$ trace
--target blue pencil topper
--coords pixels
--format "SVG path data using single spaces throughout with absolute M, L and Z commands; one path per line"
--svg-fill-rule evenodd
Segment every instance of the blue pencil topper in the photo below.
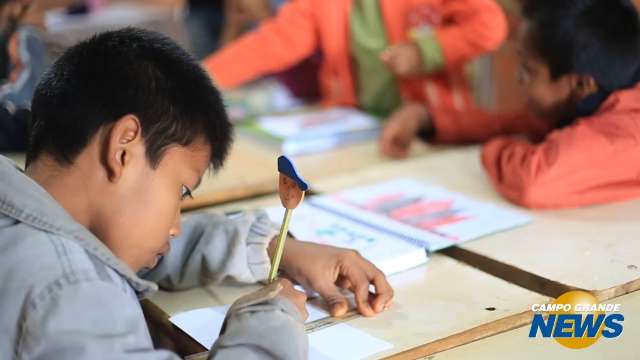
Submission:
M 291 210 L 296 208 L 301 203 L 304 198 L 305 191 L 307 191 L 309 187 L 307 183 L 298 173 L 292 161 L 285 156 L 280 156 L 278 159 L 279 183 L 279 193 L 282 205 L 287 209 Z
M 282 174 L 286 175 L 296 183 L 298 187 L 301 191 L 306 191 L 310 188 L 308 184 L 299 174 L 294 163 L 286 156 L 283 155 L 278 158 L 278 171 Z

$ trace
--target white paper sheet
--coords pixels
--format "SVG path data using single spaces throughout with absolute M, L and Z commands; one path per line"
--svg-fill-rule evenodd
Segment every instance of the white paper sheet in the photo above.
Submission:
M 199 343 L 209 350 L 217 339 L 223 324 L 229 306 L 220 306 L 218 307 L 202 308 L 180 313 L 169 318 L 171 322 L 190 336 Z
M 318 360 L 361 359 L 392 348 L 392 344 L 372 336 L 360 330 L 343 323 L 333 325 L 327 328 L 309 334 L 309 359 Z M 229 306 L 196 309 L 171 316 L 170 321 L 206 348 L 210 350 L 217 339 Z M 308 323 L 328 316 L 327 312 L 307 304 L 307 310 L 309 314 Z
M 218 337 L 224 321 L 226 313 L 230 306 L 225 306 L 211 307 L 192 310 L 180 313 L 173 316 L 168 320 L 193 338 L 199 343 L 208 349 L 210 349 Z M 327 312 L 311 305 L 307 304 L 306 308 L 309 315 L 306 322 L 310 322 L 325 318 L 329 315 Z
M 310 348 L 309 359 L 314 360 L 339 359 L 362 359 L 392 348 L 392 344 L 372 336 L 367 333 L 346 324 L 342 323 L 309 334 L 309 346 Z

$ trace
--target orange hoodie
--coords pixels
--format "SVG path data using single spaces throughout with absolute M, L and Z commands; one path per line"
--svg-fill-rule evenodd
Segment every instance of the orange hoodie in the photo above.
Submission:
M 520 205 L 532 208 L 568 208 L 621 201 L 640 197 L 640 84 L 634 88 L 618 91 L 609 96 L 594 114 L 577 119 L 572 125 L 548 132 L 543 141 L 536 143 L 524 138 L 500 136 L 490 140 L 483 146 L 482 161 L 490 178 L 500 192 L 509 200 Z M 476 113 L 466 116 L 441 114 L 435 124 L 437 136 L 435 141 L 446 142 L 468 142 L 483 141 L 495 135 L 510 133 L 520 133 L 537 136 L 545 133 L 548 125 L 540 121 L 524 118 L 490 116 Z
M 224 88 L 232 88 L 268 74 L 285 70 L 319 50 L 323 55 L 319 78 L 324 105 L 336 105 L 357 106 L 350 49 L 349 19 L 353 0 L 292 0 L 281 8 L 277 16 L 262 23 L 258 29 L 246 35 L 204 60 L 204 66 L 213 76 L 218 85 Z M 473 99 L 464 71 L 464 65 L 480 55 L 497 48 L 506 37 L 508 28 L 504 14 L 494 0 L 379 0 L 390 45 L 408 41 L 412 29 L 423 26 L 431 28 L 445 60 L 445 67 L 433 73 L 417 77 L 397 79 L 403 99 L 425 103 L 431 109 L 435 108 L 464 110 L 473 107 Z M 415 12 L 426 12 L 439 15 L 416 20 Z M 415 21 L 428 21 L 424 25 Z

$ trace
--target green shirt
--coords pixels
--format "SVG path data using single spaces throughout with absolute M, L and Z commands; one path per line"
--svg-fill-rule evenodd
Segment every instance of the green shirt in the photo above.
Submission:
M 401 96 L 394 77 L 387 67 L 379 58 L 380 54 L 387 48 L 389 44 L 381 11 L 379 0 L 355 0 L 350 20 L 351 42 L 351 48 L 356 74 L 356 91 L 359 102 L 362 109 L 373 114 L 383 117 L 390 115 L 401 103 Z M 409 33 L 409 39 L 416 43 L 421 55 L 425 74 L 439 72 L 444 66 L 444 58 L 442 50 L 432 31 L 426 31 L 422 29 L 413 29 Z
M 361 108 L 368 112 L 382 117 L 386 117 L 401 104 L 401 97 L 393 75 L 379 58 L 381 52 L 387 48 L 388 42 L 384 24 L 378 0 L 358 0 L 354 2 L 350 21 L 351 41 L 351 48 L 356 74 L 356 92 Z

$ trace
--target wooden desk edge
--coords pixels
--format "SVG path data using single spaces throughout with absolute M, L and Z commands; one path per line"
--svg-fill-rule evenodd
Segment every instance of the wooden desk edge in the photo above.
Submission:
M 553 298 L 567 291 L 576 290 L 576 288 L 547 279 L 512 266 L 461 248 L 452 248 L 444 251 L 445 255 L 452 257 L 506 281 Z M 417 346 L 385 358 L 396 360 L 414 359 L 431 355 L 524 326 L 532 321 L 533 314 L 530 310 L 483 324 L 450 336 Z M 189 336 L 169 322 L 169 315 L 149 299 L 141 302 L 148 323 L 153 325 L 168 341 L 163 344 L 167 348 L 175 351 L 182 355 L 190 354 L 187 359 L 192 360 L 206 359 L 207 353 L 204 348 Z M 607 289 L 599 290 L 580 289 L 592 292 L 602 302 L 640 290 L 640 279 L 636 279 L 624 284 Z
M 515 329 L 526 325 L 532 321 L 533 315 L 532 311 L 526 311 L 521 313 L 509 316 L 496 321 L 490 322 L 456 334 L 407 350 L 401 352 L 384 358 L 385 359 L 399 360 L 414 359 L 430 355 L 472 342 Z M 209 352 L 205 351 L 185 357 L 185 360 L 206 360 Z
M 532 322 L 533 316 L 533 312 L 528 310 L 521 313 L 515 314 L 504 318 L 480 325 L 465 331 L 412 348 L 384 358 L 384 359 L 401 360 L 415 359 L 427 356 L 492 336 L 524 326 Z
M 574 290 L 583 290 L 592 293 L 600 301 L 606 301 L 635 291 L 640 289 L 640 277 L 628 282 L 605 289 L 583 289 L 568 284 L 564 284 L 547 278 L 517 267 L 469 250 L 458 247 L 452 247 L 441 251 L 441 253 L 494 276 L 513 284 L 552 298 L 556 298 L 566 292 Z
M 143 299 L 140 302 L 147 325 L 155 347 L 159 348 L 168 349 L 175 352 L 181 356 L 200 353 L 206 350 L 204 347 L 169 321 L 169 315 L 149 299 Z

